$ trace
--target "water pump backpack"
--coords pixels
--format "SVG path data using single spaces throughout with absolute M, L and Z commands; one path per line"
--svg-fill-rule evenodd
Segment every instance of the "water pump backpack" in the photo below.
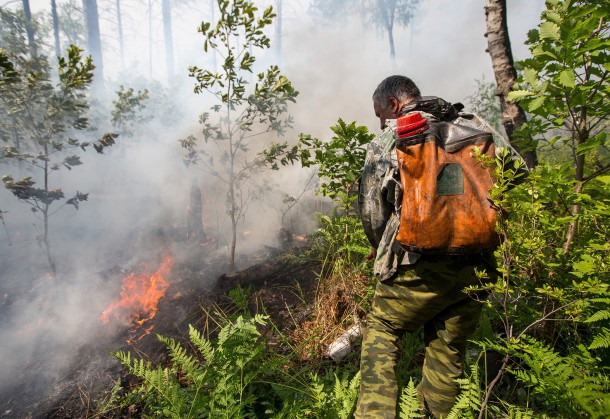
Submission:
M 480 153 L 492 157 L 496 156 L 492 133 L 446 121 L 427 121 L 419 111 L 408 113 L 398 118 L 395 142 L 400 179 L 403 189 L 399 231 L 396 237 L 396 244 L 406 250 L 426 254 L 478 253 L 496 247 L 501 241 L 495 228 L 498 209 L 489 198 L 489 191 L 495 183 L 490 169 L 484 167 L 474 155 L 474 148 L 478 147 Z

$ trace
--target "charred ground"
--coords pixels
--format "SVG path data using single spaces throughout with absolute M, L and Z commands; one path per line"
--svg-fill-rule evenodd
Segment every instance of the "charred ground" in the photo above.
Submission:
M 15 387 L 11 394 L 21 394 L 20 399 L 6 398 L 0 401 L 5 407 L 4 417 L 61 418 L 92 417 L 139 417 L 138 406 L 125 407 L 121 410 L 111 409 L 104 411 L 103 405 L 108 399 L 114 384 L 119 380 L 122 387 L 129 388 L 135 379 L 123 371 L 118 361 L 108 352 L 121 351 L 131 351 L 133 355 L 163 366 L 167 359 L 166 347 L 156 339 L 157 334 L 182 342 L 188 347 L 188 326 L 192 325 L 213 338 L 219 329 L 217 322 L 219 315 L 229 314 L 236 309 L 234 301 L 227 296 L 227 292 L 239 286 L 246 291 L 248 308 L 253 313 L 264 313 L 268 315 L 276 331 L 289 334 L 311 314 L 321 268 L 319 263 L 297 258 L 303 250 L 294 248 L 280 253 L 275 249 L 268 248 L 249 260 L 253 265 L 244 270 L 228 274 L 219 274 L 218 269 L 223 267 L 194 260 L 184 260 L 175 264 L 169 278 L 170 284 L 165 297 L 160 300 L 151 333 L 130 344 L 125 342 L 138 338 L 127 328 L 117 334 L 109 333 L 104 344 L 93 344 L 82 346 L 74 355 L 75 363 L 63 377 L 38 383 L 33 377 L 26 374 L 20 380 L 20 388 Z M 36 394 L 30 383 L 46 387 L 45 397 L 30 398 L 27 394 Z M 262 332 L 272 340 L 275 333 L 270 329 Z M 37 372 L 43 366 L 33 366 Z M 213 282 L 209 277 L 217 277 Z

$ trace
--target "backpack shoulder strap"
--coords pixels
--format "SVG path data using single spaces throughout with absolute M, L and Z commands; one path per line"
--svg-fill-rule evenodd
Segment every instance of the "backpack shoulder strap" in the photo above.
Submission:
M 492 133 L 467 126 L 443 121 L 432 121 L 428 123 L 428 129 L 421 133 L 409 137 L 396 139 L 396 147 L 401 147 L 403 148 L 429 141 L 435 141 L 439 147 L 443 148 L 447 152 L 451 153 L 461 149 L 466 146 L 487 141 L 493 139 Z
M 460 103 L 451 104 L 443 99 L 435 96 L 425 96 L 407 105 L 400 110 L 400 116 L 414 111 L 421 111 L 432 115 L 442 121 L 453 121 L 459 116 L 459 112 L 464 108 L 464 105 Z

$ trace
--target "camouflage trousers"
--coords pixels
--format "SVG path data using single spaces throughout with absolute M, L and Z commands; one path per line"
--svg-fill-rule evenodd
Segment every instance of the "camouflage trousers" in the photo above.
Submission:
M 420 326 L 424 325 L 425 355 L 422 377 L 417 389 L 420 398 L 434 417 L 443 418 L 448 414 L 459 391 L 456 381 L 462 374 L 462 365 L 468 340 L 477 327 L 482 307 L 481 303 L 463 293 L 463 288 L 481 283 L 475 274 L 475 269 L 487 271 L 490 280 L 496 277 L 492 254 L 472 256 L 423 256 L 413 265 L 402 267 L 394 278 L 377 284 L 363 339 L 361 358 L 361 379 L 360 394 L 355 414 L 356 418 L 394 418 L 396 414 L 398 393 L 395 369 L 397 364 L 398 340 L 403 333 L 416 331 Z

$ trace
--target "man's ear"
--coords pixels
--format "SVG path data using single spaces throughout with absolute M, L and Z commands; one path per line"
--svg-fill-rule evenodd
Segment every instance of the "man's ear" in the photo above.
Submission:
M 390 97 L 388 104 L 389 109 L 394 115 L 398 115 L 399 112 L 401 107 L 400 101 L 395 97 Z

